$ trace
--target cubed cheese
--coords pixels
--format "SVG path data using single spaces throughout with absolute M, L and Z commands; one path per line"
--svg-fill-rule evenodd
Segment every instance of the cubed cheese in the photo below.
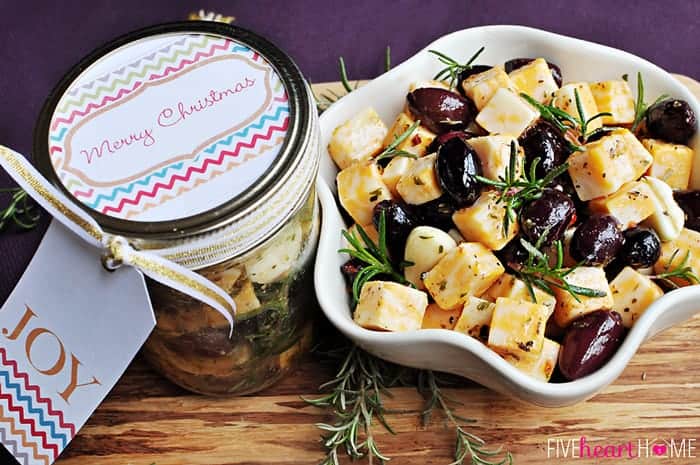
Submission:
M 654 266 L 654 272 L 658 274 L 673 270 L 678 268 L 687 256 L 687 265 L 696 276 L 700 277 L 700 232 L 684 228 L 678 237 L 671 241 L 662 244 L 660 258 Z M 678 278 L 673 278 L 673 281 L 679 286 L 686 286 L 690 284 L 699 284 L 695 282 L 691 282 Z
M 481 243 L 491 250 L 500 250 L 518 233 L 519 227 L 517 221 L 511 221 L 507 231 L 504 230 L 504 218 L 506 214 L 506 204 L 500 201 L 500 193 L 496 191 L 484 191 L 473 205 L 456 211 L 451 218 L 463 237 L 468 241 Z
M 261 307 L 261 303 L 257 297 L 253 284 L 250 280 L 246 280 L 235 295 L 233 295 L 234 302 L 236 303 L 236 315 L 240 317 Z
M 328 148 L 329 153 L 339 168 L 344 169 L 354 163 L 369 160 L 382 150 L 382 144 L 387 134 L 387 128 L 373 108 L 367 108 L 335 129 L 332 134 Z
M 684 226 L 685 220 L 685 214 L 674 198 L 672 189 L 664 182 L 653 177 L 648 176 L 642 179 L 650 188 L 654 195 L 652 197 L 654 204 L 654 213 L 646 220 L 646 224 L 654 229 L 657 233 L 662 241 L 669 241 L 674 239 L 679 236 Z
M 462 87 L 466 96 L 472 99 L 477 109 L 482 110 L 499 89 L 508 89 L 512 91 L 516 91 L 516 88 L 502 67 L 496 66 L 488 70 L 481 73 L 475 74 L 469 77 L 462 82 Z
M 443 308 L 453 308 L 465 302 L 469 296 L 481 296 L 505 271 L 497 257 L 480 243 L 470 242 L 465 242 L 456 247 L 447 254 L 428 272 L 424 275 L 423 282 L 437 304 Z
M 537 354 L 542 351 L 547 317 L 547 310 L 543 305 L 500 297 L 496 301 L 489 331 L 488 346 L 500 354 L 512 354 L 517 356 L 523 354 Z
M 460 317 L 462 310 L 461 306 L 456 308 L 447 310 L 443 309 L 436 304 L 429 304 L 425 312 L 422 323 L 422 329 L 445 329 L 452 330 Z
M 454 330 L 478 339 L 485 343 L 488 339 L 488 334 L 495 304 L 477 297 L 469 296 L 462 309 L 462 313 L 454 327 Z
M 435 134 L 423 126 L 419 126 L 397 146 L 397 149 L 411 153 L 421 157 L 427 153 L 427 148 L 436 136 Z M 405 133 L 415 121 L 413 117 L 403 111 L 397 117 L 389 131 L 383 143 L 384 148 L 388 146 Z
M 637 180 L 648 168 L 653 160 L 651 155 L 630 131 L 626 129 L 616 129 L 609 134 L 594 142 L 586 144 L 584 151 L 573 153 L 568 160 L 570 166 L 568 170 L 579 198 L 584 201 L 612 194 L 618 190 L 624 183 Z
M 421 158 L 416 159 L 404 176 L 402 176 L 396 186 L 397 190 L 405 202 L 416 205 L 425 203 L 438 198 L 442 195 L 442 191 L 438 182 L 435 170 L 436 154 L 432 154 Z
M 689 147 L 683 145 L 668 143 L 663 141 L 652 139 L 646 139 L 641 142 L 651 154 L 653 158 L 653 162 L 651 166 L 647 171 L 647 175 L 657 178 L 665 182 L 674 190 L 684 190 L 688 188 L 692 167 L 694 155 L 694 151 Z
M 413 82 L 409 85 L 409 92 L 412 92 L 417 89 L 422 88 L 438 88 L 447 90 L 451 90 L 450 89 L 449 85 L 442 81 L 434 80 L 426 80 Z
M 407 238 L 404 258 L 405 262 L 412 264 L 404 266 L 404 274 L 405 278 L 419 289 L 426 289 L 420 276 L 435 266 L 443 256 L 456 247 L 456 242 L 450 235 L 439 229 L 428 226 L 420 226 L 413 229 Z
M 612 309 L 617 312 L 622 316 L 623 325 L 630 329 L 650 304 L 663 295 L 663 290 L 648 277 L 636 271 L 630 267 L 625 267 L 615 278 L 610 284 L 612 294 L 614 303 Z
M 504 359 L 521 371 L 540 381 L 548 382 L 552 376 L 553 372 L 557 365 L 560 349 L 560 345 L 556 342 L 549 339 L 545 338 L 541 352 L 537 354 L 523 354 L 515 355 L 505 354 Z
M 511 148 L 511 143 L 515 143 L 517 153 L 516 172 L 516 177 L 520 176 L 524 162 L 524 153 L 517 143 L 517 139 L 511 136 L 493 135 L 470 138 L 468 142 L 475 150 L 479 158 L 481 164 L 483 176 L 494 180 L 498 180 L 505 177 L 506 171 L 509 167 Z
M 615 193 L 605 197 L 592 200 L 589 204 L 589 208 L 592 212 L 611 215 L 615 217 L 621 224 L 624 229 L 630 228 L 635 226 L 653 214 L 655 210 L 654 195 L 647 183 L 640 181 L 636 181 L 625 184 Z
M 558 88 L 547 63 L 543 58 L 537 58 L 524 66 L 514 70 L 509 73 L 509 77 L 519 92 L 525 93 L 536 100 L 541 103 L 548 103 Z
M 414 161 L 411 157 L 396 156 L 388 163 L 383 172 L 382 177 L 383 182 L 389 189 L 394 196 L 400 196 L 396 188 L 399 181 L 410 169 Z
M 556 298 L 538 287 L 533 286 L 536 301 L 533 301 L 532 296 L 525 282 L 511 274 L 507 273 L 499 278 L 482 296 L 482 298 L 493 302 L 500 297 L 541 304 L 547 308 L 547 319 L 553 313 L 556 303 Z
M 499 88 L 486 105 L 481 109 L 476 118 L 477 123 L 490 133 L 495 134 L 505 134 L 517 137 L 540 116 L 539 112 L 512 91 L 504 88 Z
M 627 82 L 623 80 L 612 80 L 593 83 L 589 86 L 599 112 L 611 113 L 612 116 L 604 116 L 601 120 L 603 124 L 607 125 L 630 124 L 634 121 L 635 113 L 635 101 L 630 88 Z M 593 114 L 587 116 L 593 116 Z
M 292 222 L 283 228 L 278 234 L 277 238 L 255 255 L 245 262 L 245 266 L 248 276 L 253 283 L 266 284 L 274 282 L 287 275 L 297 263 L 297 260 L 302 250 L 303 236 L 301 226 L 299 222 Z
M 557 324 L 562 327 L 566 327 L 574 320 L 581 316 L 599 309 L 611 309 L 613 305 L 613 300 L 611 292 L 604 269 L 597 267 L 586 267 L 582 266 L 571 271 L 564 279 L 568 284 L 600 291 L 605 293 L 605 297 L 589 297 L 582 295 L 573 295 L 566 290 L 555 287 L 554 290 L 557 301 L 554 313 L 554 317 Z
M 583 82 L 565 84 L 555 92 L 552 103 L 556 107 L 562 110 L 577 119 L 581 118 L 587 120 L 599 113 L 596 103 L 588 83 Z M 602 122 L 601 118 L 597 118 L 588 125 L 589 131 L 602 127 Z M 584 115 L 579 115 L 575 97 L 575 91 L 579 92 L 578 93 Z
M 428 302 L 427 295 L 423 292 L 394 282 L 376 281 L 369 281 L 363 285 L 360 296 L 354 314 L 354 321 L 359 325 L 368 329 L 391 331 L 407 331 L 420 329 Z
M 379 166 L 375 163 L 367 162 L 350 165 L 338 173 L 337 178 L 338 195 L 341 204 L 354 220 L 359 224 L 363 225 L 372 223 L 373 207 L 382 200 L 388 200 L 392 198 L 391 192 L 384 183 Z

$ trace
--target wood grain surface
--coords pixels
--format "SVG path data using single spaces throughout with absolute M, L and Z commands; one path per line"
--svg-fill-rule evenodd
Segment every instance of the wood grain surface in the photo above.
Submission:
M 219 465 L 316 464 L 323 456 L 319 442 L 320 433 L 313 424 L 327 419 L 323 412 L 304 403 L 299 397 L 316 395 L 318 385 L 331 377 L 335 368 L 317 360 L 310 355 L 298 371 L 275 386 L 254 396 L 237 398 L 208 398 L 187 393 L 159 377 L 139 357 L 58 460 L 58 465 L 164 465 L 187 464 Z M 546 409 L 523 404 L 464 381 L 464 387 L 449 390 L 450 395 L 464 403 L 460 413 L 477 421 L 470 430 L 493 444 L 503 444 L 514 453 L 517 465 L 619 463 L 622 459 L 557 459 L 553 451 L 548 452 L 548 439 L 578 440 L 582 435 L 595 444 L 615 444 L 648 439 L 695 439 L 695 457 L 700 457 L 700 362 L 697 345 L 700 334 L 700 316 L 682 326 L 668 330 L 643 346 L 619 379 L 601 394 L 585 403 L 561 409 Z M 389 463 L 404 465 L 447 464 L 452 461 L 454 433 L 438 416 L 428 428 L 420 427 L 417 413 L 423 401 L 413 388 L 394 389 L 389 407 L 400 412 L 391 414 L 388 419 L 398 434 L 393 435 L 378 429 L 378 441 L 383 452 L 394 459 Z M 636 464 L 698 464 L 700 458 L 640 458 L 625 462 Z M 317 94 L 329 87 L 316 84 Z

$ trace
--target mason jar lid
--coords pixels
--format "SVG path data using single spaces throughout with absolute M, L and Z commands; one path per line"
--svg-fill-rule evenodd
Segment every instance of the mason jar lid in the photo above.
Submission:
M 34 157 L 41 172 L 98 221 L 107 232 L 125 236 L 138 247 L 161 250 L 163 255 L 195 269 L 245 252 L 278 230 L 304 199 L 314 181 L 318 163 L 318 125 L 313 99 L 307 84 L 294 62 L 274 45 L 254 33 L 228 24 L 205 21 L 189 21 L 152 26 L 123 36 L 99 48 L 73 67 L 60 81 L 43 106 L 34 136 Z

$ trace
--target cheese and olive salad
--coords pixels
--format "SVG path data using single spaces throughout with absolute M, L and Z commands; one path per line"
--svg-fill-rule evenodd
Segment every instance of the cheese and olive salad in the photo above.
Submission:
M 627 332 L 654 300 L 673 287 L 695 284 L 700 271 L 700 192 L 688 191 L 694 152 L 688 145 L 696 131 L 697 119 L 687 102 L 667 97 L 649 106 L 635 99 L 625 76 L 619 80 L 563 83 L 560 68 L 544 59 L 518 58 L 499 66 L 464 65 L 451 83 L 433 80 L 410 85 L 404 109 L 388 129 L 373 108 L 367 108 L 335 129 L 327 149 L 339 169 L 337 185 L 340 203 L 354 224 L 345 235 L 355 248 L 374 255 L 378 262 L 354 255 L 341 269 L 354 292 L 354 321 L 364 328 L 382 331 L 404 331 L 433 328 L 456 331 L 477 339 L 522 371 L 540 380 L 573 380 L 594 372 L 614 354 Z

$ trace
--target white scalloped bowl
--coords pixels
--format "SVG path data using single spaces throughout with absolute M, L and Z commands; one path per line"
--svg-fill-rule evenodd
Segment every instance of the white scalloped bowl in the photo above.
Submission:
M 427 49 L 438 50 L 461 61 L 466 59 L 483 44 L 487 47 L 478 61 L 482 63 L 502 63 L 508 59 L 523 56 L 543 57 L 561 66 L 565 81 L 617 79 L 624 74 L 631 76 L 634 84 L 637 70 L 643 74 L 648 100 L 663 93 L 688 101 L 696 113 L 700 116 L 700 107 L 694 96 L 667 72 L 640 58 L 625 52 L 597 44 L 525 27 L 513 26 L 485 26 L 459 31 L 440 38 L 411 58 L 340 100 L 321 115 L 322 158 L 318 190 L 323 209 L 323 223 L 315 271 L 315 285 L 318 298 L 325 315 L 344 335 L 374 355 L 402 365 L 451 373 L 463 376 L 498 392 L 542 406 L 557 407 L 577 403 L 595 395 L 618 377 L 643 342 L 664 330 L 685 321 L 700 311 L 700 286 L 691 286 L 668 293 L 651 305 L 634 326 L 613 358 L 603 367 L 594 373 L 576 381 L 563 383 L 545 383 L 522 373 L 478 341 L 458 332 L 436 329 L 392 333 L 366 330 L 353 322 L 344 280 L 339 270 L 346 257 L 336 252 L 341 246 L 341 230 L 346 228 L 339 211 L 335 195 L 335 178 L 337 170 L 326 150 L 333 129 L 366 107 L 373 106 L 388 125 L 403 107 L 408 87 L 411 82 L 431 78 L 441 67 Z M 696 166 L 692 181 L 694 187 L 700 187 L 700 169 Z M 698 154 L 698 135 L 691 144 Z

